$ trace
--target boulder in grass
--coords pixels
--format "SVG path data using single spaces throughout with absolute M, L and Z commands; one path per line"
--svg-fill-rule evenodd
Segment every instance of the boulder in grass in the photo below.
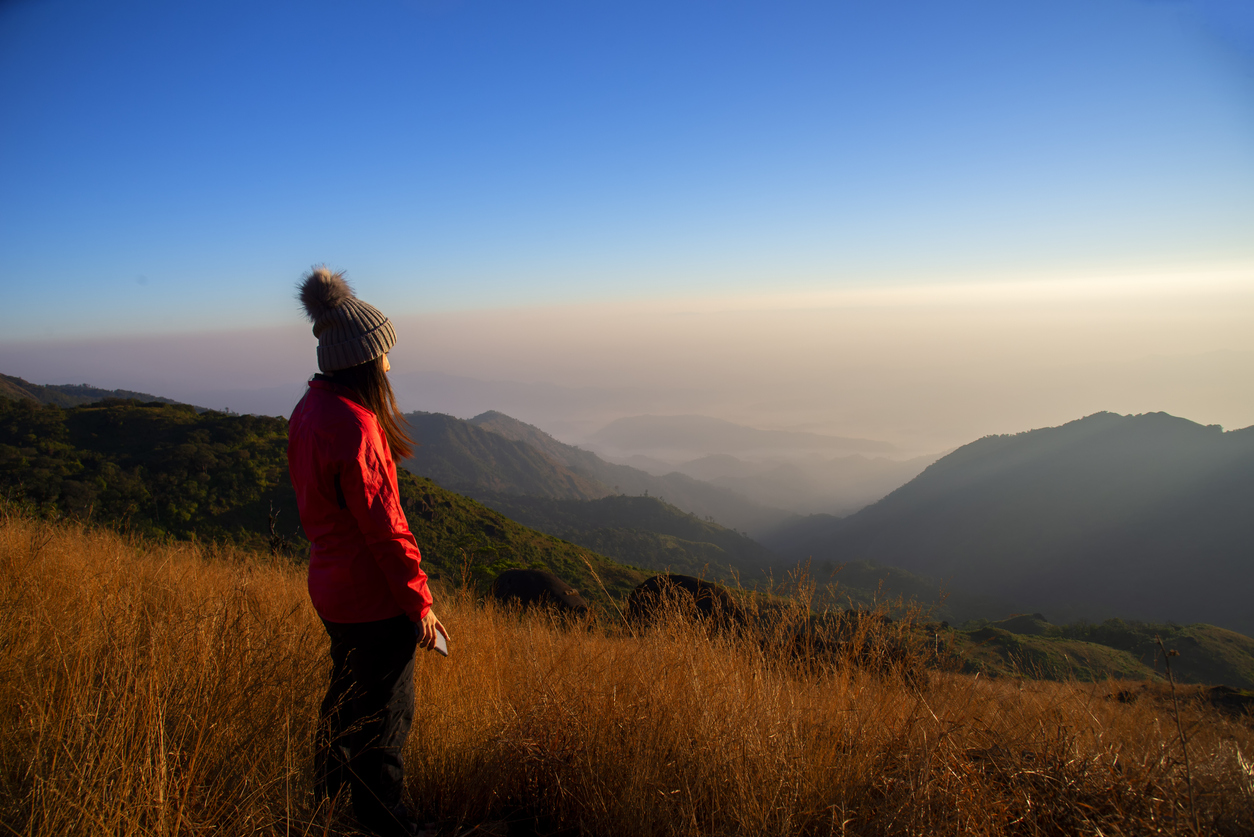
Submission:
M 654 576 L 637 586 L 628 599 L 627 618 L 631 621 L 644 624 L 651 623 L 670 608 L 693 614 L 697 619 L 721 626 L 743 625 L 747 622 L 744 610 L 724 587 L 704 579 L 678 574 L 661 574 Z
M 549 571 L 534 569 L 508 569 L 499 574 L 492 586 L 492 596 L 503 605 L 516 605 L 524 610 L 537 607 L 552 609 L 560 613 L 581 616 L 590 613 L 588 604 L 576 589 Z

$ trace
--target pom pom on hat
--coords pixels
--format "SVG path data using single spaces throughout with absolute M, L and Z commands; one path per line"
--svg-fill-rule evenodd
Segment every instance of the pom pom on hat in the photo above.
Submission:
M 379 310 L 357 298 L 340 271 L 333 273 L 324 266 L 314 268 L 301 279 L 298 297 L 313 325 L 313 334 L 319 341 L 317 352 L 319 369 L 326 373 L 362 364 L 385 354 L 395 345 L 396 337 L 392 324 Z
M 346 300 L 355 299 L 355 294 L 345 279 L 342 272 L 332 273 L 326 266 L 319 266 L 311 270 L 303 279 L 299 289 L 299 298 L 310 321 L 316 323 L 326 317 Z

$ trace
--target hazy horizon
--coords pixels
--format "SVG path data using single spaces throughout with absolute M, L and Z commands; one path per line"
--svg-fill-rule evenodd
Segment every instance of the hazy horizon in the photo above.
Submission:
M 614 417 L 698 413 L 751 426 L 885 440 L 910 453 L 936 453 L 982 436 L 1056 425 L 1097 411 L 1164 412 L 1231 428 L 1254 425 L 1254 279 L 1254 6 L 1224 0 L 894 3 L 452 3 L 430 0 L 347 6 L 333 3 L 95 4 L 77 0 L 0 5 L 0 184 L 0 371 L 40 383 L 80 383 L 144 391 L 218 408 L 286 415 L 314 366 L 313 341 L 292 296 L 297 278 L 315 262 L 345 270 L 361 296 L 394 320 L 400 340 L 391 358 L 403 407 L 468 415 L 495 408 L 577 444 Z
M 987 435 L 1055 425 L 1101 410 L 1124 413 L 1163 412 L 1230 429 L 1254 425 L 1254 392 L 1231 382 L 1254 379 L 1254 296 L 1240 271 L 1197 278 L 1187 292 L 1162 282 L 1156 293 L 1148 280 L 881 289 L 829 294 L 819 301 L 780 296 L 461 312 L 394 318 L 400 339 L 392 354 L 393 380 L 402 408 L 470 416 L 493 408 L 538 426 L 574 444 L 616 417 L 645 414 L 701 414 L 765 429 L 792 429 L 891 442 L 905 454 L 939 452 Z M 80 383 L 145 391 L 215 408 L 286 415 L 315 369 L 314 339 L 304 323 L 281 328 L 73 341 L 0 342 L 1 371 L 41 383 Z

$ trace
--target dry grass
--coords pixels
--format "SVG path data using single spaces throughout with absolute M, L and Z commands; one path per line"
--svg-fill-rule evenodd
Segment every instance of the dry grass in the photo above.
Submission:
M 803 671 L 755 641 L 707 637 L 700 628 L 676 622 L 635 637 L 618 629 L 564 630 L 542 618 L 521 618 L 454 594 L 441 604 L 455 656 L 423 656 L 418 667 L 419 718 L 410 742 L 409 772 L 415 807 L 449 832 L 489 820 L 510 820 L 513 833 L 664 834 L 1105 834 L 1192 833 L 1184 772 L 1170 702 L 1107 700 L 1117 685 L 997 681 L 937 673 L 925 685 L 853 665 Z M 9 513 L 0 523 L 0 816 L 4 832 L 23 835 L 324 834 L 347 829 L 311 808 L 311 727 L 328 670 L 324 633 L 307 601 L 302 572 L 251 554 L 129 542 L 115 535 L 43 523 Z M 1254 834 L 1254 729 L 1249 718 L 1234 718 L 1186 700 L 1181 719 L 1189 735 L 1194 797 L 1203 833 Z

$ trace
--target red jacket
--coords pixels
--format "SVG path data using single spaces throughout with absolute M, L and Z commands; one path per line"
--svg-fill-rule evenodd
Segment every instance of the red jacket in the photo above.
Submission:
M 355 400 L 347 388 L 315 378 L 293 412 L 289 424 L 288 461 L 304 531 L 311 542 L 308 583 L 311 599 L 319 615 L 328 622 L 355 623 L 385 619 L 405 613 L 416 623 L 432 608 L 426 575 L 420 568 L 421 555 L 401 507 L 395 467 L 386 438 L 374 414 Z

